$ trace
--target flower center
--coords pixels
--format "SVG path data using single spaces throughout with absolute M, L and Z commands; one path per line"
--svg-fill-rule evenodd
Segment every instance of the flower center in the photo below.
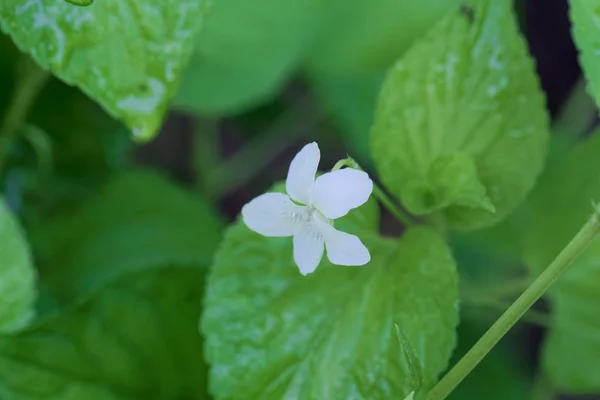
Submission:
M 330 225 L 331 225 L 331 220 L 327 219 L 319 210 L 314 207 L 310 206 L 312 207 L 309 207 L 309 218 L 311 218 L 318 222 L 323 223 Z

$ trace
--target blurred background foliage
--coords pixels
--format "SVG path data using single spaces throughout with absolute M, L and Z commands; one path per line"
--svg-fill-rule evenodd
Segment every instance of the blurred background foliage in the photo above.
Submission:
M 235 219 L 242 205 L 285 176 L 289 160 L 304 143 L 318 139 L 325 169 L 348 152 L 369 169 L 368 135 L 379 88 L 387 69 L 444 14 L 460 5 L 456 0 L 371 0 L 280 0 L 277 4 L 264 0 L 215 0 L 160 134 L 148 144 L 134 143 L 128 130 L 79 90 L 41 72 L 39 92 L 33 96 L 15 135 L 0 137 L 1 180 L 5 201 L 24 229 L 16 246 L 29 247 L 32 260 L 21 260 L 34 271 L 26 278 L 37 286 L 36 318 L 20 335 L 0 337 L 0 399 L 208 399 L 201 338 L 197 331 L 205 271 L 219 242 L 224 224 Z M 576 112 L 582 135 L 595 124 L 594 107 L 576 83 L 581 74 L 570 34 L 566 0 L 519 0 L 515 6 L 558 129 L 564 121 L 561 106 L 571 93 L 581 99 Z M 462 320 L 456 357 L 465 352 L 523 286 L 504 288 L 507 302 L 485 304 L 477 292 L 480 286 L 516 277 L 527 282 L 513 234 L 520 224 L 513 219 L 490 231 L 452 236 L 453 249 L 464 276 Z M 560 393 L 535 373 L 540 346 L 548 325 L 546 304 L 538 304 L 451 398 L 456 399 L 557 399 Z M 14 105 L 32 66 L 27 57 L 18 51 L 7 36 L 0 36 L 0 121 L 10 121 Z M 388 235 L 400 235 L 401 227 L 384 212 L 381 229 Z

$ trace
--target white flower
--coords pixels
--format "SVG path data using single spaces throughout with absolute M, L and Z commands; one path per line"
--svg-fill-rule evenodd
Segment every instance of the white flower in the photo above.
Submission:
M 366 173 L 357 169 L 347 168 L 323 174 L 315 180 L 320 154 L 318 145 L 314 142 L 305 146 L 292 160 L 286 180 L 286 194 L 278 193 L 266 193 L 252 200 L 242 208 L 242 216 L 245 223 L 252 230 L 264 236 L 273 237 L 284 237 L 293 236 L 293 257 L 302 274 L 306 275 L 313 272 L 319 264 L 325 248 L 330 262 L 338 265 L 359 266 L 370 262 L 370 253 L 357 236 L 336 230 L 332 225 L 332 220 L 342 217 L 351 210 L 365 203 L 373 191 L 373 183 Z

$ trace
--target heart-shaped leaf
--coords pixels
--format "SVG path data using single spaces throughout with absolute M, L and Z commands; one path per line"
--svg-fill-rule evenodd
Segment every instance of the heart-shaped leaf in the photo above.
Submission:
M 372 130 L 372 148 L 374 161 L 386 186 L 415 214 L 442 213 L 454 227 L 464 230 L 478 229 L 498 222 L 517 206 L 531 189 L 542 168 L 548 134 L 548 119 L 532 61 L 518 30 L 512 14 L 512 0 L 485 0 L 468 2 L 436 25 L 425 38 L 416 43 L 390 71 L 381 92 Z
M 207 342 L 207 359 L 211 365 L 210 386 L 212 394 L 218 399 L 272 398 L 323 399 L 365 399 L 404 398 L 412 391 L 429 387 L 446 366 L 454 345 L 457 320 L 457 274 L 449 250 L 437 234 L 426 228 L 411 229 L 399 240 L 381 238 L 377 233 L 377 211 L 372 200 L 336 223 L 336 228 L 357 234 L 370 250 L 373 259 L 364 267 L 333 266 L 324 261 L 314 274 L 304 278 L 293 263 L 291 238 L 265 238 L 251 231 L 239 221 L 230 228 L 217 255 L 208 283 L 202 326 Z

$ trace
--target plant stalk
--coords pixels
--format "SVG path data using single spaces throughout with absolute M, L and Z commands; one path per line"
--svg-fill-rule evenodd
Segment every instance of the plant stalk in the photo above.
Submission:
M 273 123 L 271 127 L 251 144 L 229 159 L 221 162 L 206 178 L 206 187 L 213 196 L 221 198 L 225 197 L 254 179 L 267 167 L 274 157 L 278 155 L 297 140 L 315 128 L 320 118 L 316 113 L 311 103 L 305 100 L 286 112 Z
M 520 296 L 489 329 L 469 351 L 427 394 L 426 400 L 444 400 L 478 364 L 509 330 L 568 268 L 577 257 L 597 236 L 600 232 L 600 207 L 596 206 L 595 212 L 588 221 L 547 268 Z
M 414 226 L 414 222 L 411 217 L 407 214 L 399 207 L 392 200 L 377 183 L 373 182 L 373 194 L 400 223 L 407 227 Z M 338 170 L 345 166 L 363 171 L 359 164 L 353 159 L 350 156 L 337 162 L 332 169 L 332 171 Z
M 40 68 L 32 61 L 28 58 L 23 58 L 20 67 L 21 74 L 17 79 L 17 83 L 12 98 L 11 103 L 8 109 L 0 127 L 0 172 L 3 170 L 12 147 L 21 127 L 24 125 L 29 112 L 39 93 L 44 86 L 50 76 L 48 72 Z

